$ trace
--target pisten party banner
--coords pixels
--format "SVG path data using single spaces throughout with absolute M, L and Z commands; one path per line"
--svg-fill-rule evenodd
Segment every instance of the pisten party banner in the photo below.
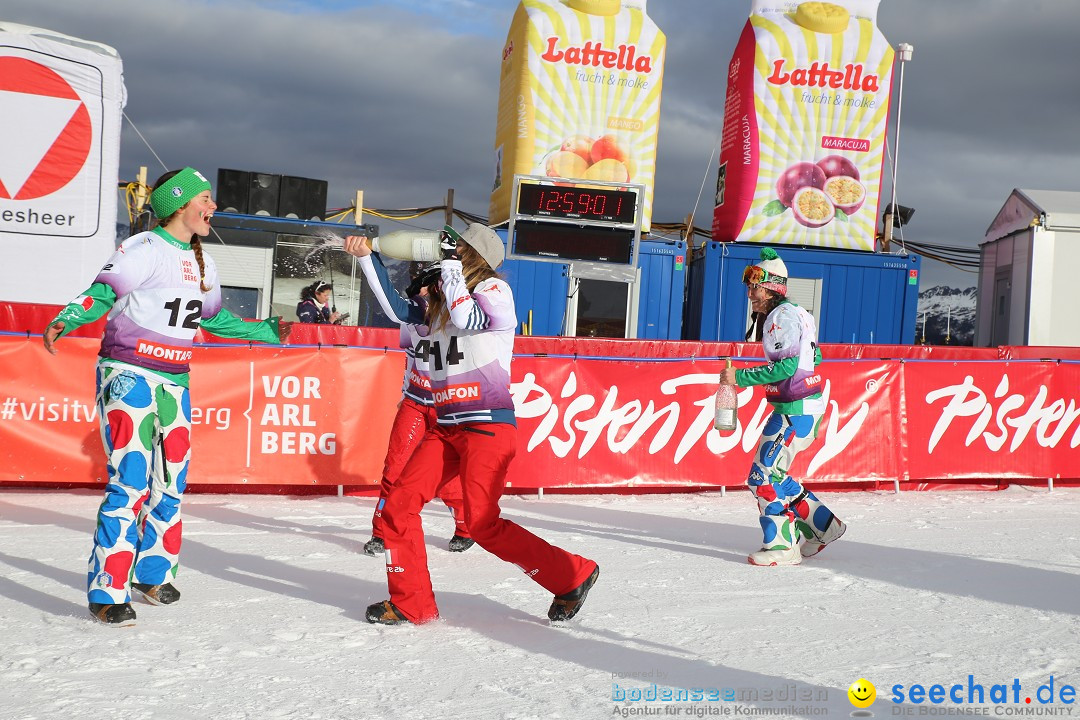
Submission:
M 1080 361 L 1042 356 L 1029 359 L 966 360 L 958 347 L 942 360 L 864 358 L 850 346 L 825 346 L 822 366 L 827 408 L 816 443 L 799 455 L 792 473 L 813 482 L 837 483 L 1076 479 L 1080 472 Z M 685 356 L 687 344 L 641 343 L 652 357 L 629 357 L 636 344 L 551 338 L 523 338 L 514 361 L 512 390 L 518 417 L 518 451 L 505 482 L 512 488 L 742 486 L 770 409 L 760 388 L 741 388 L 738 428 L 723 434 L 712 428 L 713 398 L 722 361 L 719 357 Z M 378 483 L 404 367 L 403 355 L 397 347 L 197 345 L 191 375 L 193 454 L 191 484 L 327 485 L 370 486 Z M 39 336 L 0 335 L 0 482 L 104 482 L 105 468 L 93 395 L 93 371 L 99 340 L 65 337 L 56 356 L 46 353 Z M 762 362 L 745 344 L 734 349 L 736 368 Z

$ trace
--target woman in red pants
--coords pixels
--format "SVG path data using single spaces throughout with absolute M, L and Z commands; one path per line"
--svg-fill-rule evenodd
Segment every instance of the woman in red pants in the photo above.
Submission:
M 426 433 L 435 427 L 437 420 L 432 394 L 427 358 L 416 358 L 414 349 L 423 338 L 418 326 L 403 324 L 400 328 L 400 346 L 406 350 L 406 363 L 401 400 L 392 425 L 380 486 L 380 493 L 372 519 L 373 535 L 364 546 L 364 553 L 373 556 L 384 553 L 385 522 L 382 511 L 391 488 Z M 438 496 L 448 506 L 455 521 L 455 532 L 447 547 L 452 552 L 463 552 L 475 544 L 464 522 L 464 507 L 460 482 L 455 478 L 442 487 Z M 427 281 L 438 278 L 438 267 L 431 270 L 420 270 L 406 291 L 405 297 L 425 297 Z M 392 312 L 389 307 L 385 309 L 388 315 Z
M 516 422 L 510 388 L 510 372 L 516 317 L 511 289 L 495 272 L 504 259 L 504 247 L 496 232 L 481 224 L 471 224 L 461 236 L 448 225 L 442 235 L 443 255 L 438 283 L 431 286 L 428 302 L 404 301 L 391 287 L 384 267 L 362 236 L 346 237 L 345 250 L 359 259 L 362 270 L 397 322 L 426 327 L 427 331 L 414 349 L 416 356 L 428 360 L 438 423 L 424 438 L 390 492 L 382 512 L 386 522 L 385 553 L 390 599 L 369 606 L 366 615 L 368 622 L 385 624 L 424 623 L 440 617 L 430 581 L 420 512 L 446 482 L 460 474 L 464 499 L 465 521 L 476 543 L 501 559 L 510 562 L 555 596 L 547 614 L 553 622 L 575 617 L 600 572 L 596 562 L 555 547 L 511 521 L 501 518 L 499 504 L 507 469 L 517 449 Z

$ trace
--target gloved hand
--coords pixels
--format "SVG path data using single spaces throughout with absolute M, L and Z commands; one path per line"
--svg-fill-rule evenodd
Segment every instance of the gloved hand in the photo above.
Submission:
M 444 230 L 440 235 L 440 247 L 443 259 L 447 259 L 460 260 L 460 256 L 458 252 L 458 240 Z
M 441 264 L 436 262 L 422 268 L 407 288 L 405 292 L 407 297 L 413 297 L 419 295 L 421 289 L 437 281 L 441 276 Z

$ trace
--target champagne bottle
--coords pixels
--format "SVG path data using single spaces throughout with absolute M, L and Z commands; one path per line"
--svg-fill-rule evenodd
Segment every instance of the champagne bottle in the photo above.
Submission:
M 424 262 L 434 262 L 442 258 L 438 231 L 418 230 L 399 230 L 374 238 L 371 242 L 372 250 L 386 256 L 400 260 Z
M 734 431 L 737 426 L 737 416 L 738 402 L 736 385 L 720 384 L 716 392 L 715 399 L 714 426 L 718 431 Z M 732 366 L 731 360 L 727 359 L 727 368 Z

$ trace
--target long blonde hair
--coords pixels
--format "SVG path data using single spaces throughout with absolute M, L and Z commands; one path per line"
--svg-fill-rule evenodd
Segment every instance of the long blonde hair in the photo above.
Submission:
M 488 265 L 475 249 L 463 242 L 459 247 L 463 274 L 467 289 L 470 293 L 482 282 L 491 278 L 499 277 L 497 272 Z M 449 320 L 449 310 L 446 305 L 446 298 L 436 284 L 429 287 L 428 302 L 426 314 L 426 323 L 433 330 L 444 327 Z

